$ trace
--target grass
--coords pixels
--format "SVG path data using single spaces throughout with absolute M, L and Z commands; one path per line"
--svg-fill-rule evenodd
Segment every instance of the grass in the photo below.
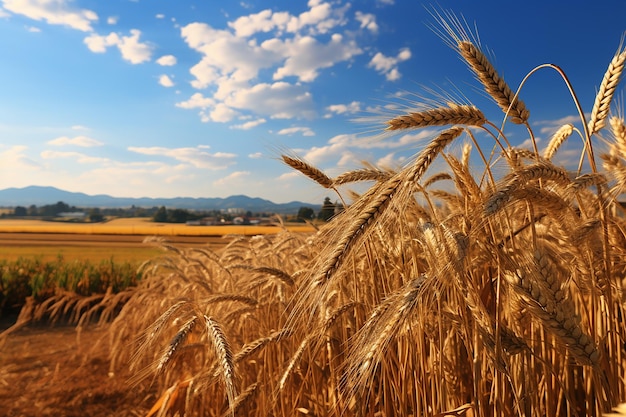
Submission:
M 588 121 L 578 101 L 583 127 L 575 131 L 585 144 L 579 169 L 570 172 L 553 161 L 569 135 L 557 134 L 541 153 L 522 96 L 508 86 L 455 17 L 444 12 L 441 34 L 459 53 L 503 114 L 502 131 L 479 111 L 446 97 L 430 109 L 431 102 L 390 120 L 388 130 L 453 124 L 432 137 L 411 162 L 398 171 L 371 168 L 333 179 L 299 158 L 287 157 L 283 161 L 323 186 L 355 197 L 345 210 L 317 231 L 304 234 L 282 228 L 278 234 L 234 238 L 221 250 L 199 247 L 182 248 L 162 243 L 169 254 L 146 263 L 141 283 L 129 292 L 110 329 L 111 369 L 131 369 L 136 390 L 157 387 L 161 395 L 147 415 L 262 416 L 322 415 L 327 416 L 601 416 L 626 399 L 625 321 L 626 221 L 619 214 L 618 197 L 626 186 L 626 129 L 623 117 L 611 117 L 606 128 L 607 111 L 622 71 L 626 51 L 620 47 L 608 68 Z M 526 130 L 531 146 L 523 149 L 510 147 L 508 121 Z M 344 186 L 360 178 L 375 183 L 359 196 Z M 494 142 L 481 148 L 475 134 L 486 133 Z M 428 172 L 438 157 L 446 163 L 444 172 Z M 461 155 L 449 150 L 452 143 L 460 143 Z M 110 309 L 111 298 L 104 298 L 100 308 Z M 470 165 L 472 151 L 482 163 Z

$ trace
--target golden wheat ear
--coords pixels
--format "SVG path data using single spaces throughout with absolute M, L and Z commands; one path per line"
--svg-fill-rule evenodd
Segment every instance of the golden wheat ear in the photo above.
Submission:
M 620 44 L 618 50 L 611 61 L 604 76 L 596 97 L 592 111 L 591 117 L 588 126 L 589 135 L 596 133 L 605 126 L 605 120 L 609 112 L 610 107 L 616 88 L 619 83 L 626 61 L 626 50 L 624 50 L 623 44 Z
M 296 158 L 285 155 L 282 155 L 281 158 L 283 162 L 292 168 L 295 169 L 316 182 L 325 188 L 333 188 L 333 180 L 320 170 L 307 162 L 299 158 Z
M 386 122 L 388 126 L 386 130 L 395 131 L 393 130 L 412 129 L 431 126 L 442 126 L 458 124 L 458 125 L 477 126 L 481 126 L 487 121 L 484 115 L 478 108 L 468 105 L 452 105 L 451 103 L 450 107 L 441 107 L 417 112 L 413 112 L 393 118 Z

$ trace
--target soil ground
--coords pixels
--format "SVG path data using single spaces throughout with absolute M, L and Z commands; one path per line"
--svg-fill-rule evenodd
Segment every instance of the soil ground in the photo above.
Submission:
M 89 416 L 93 417 L 116 416 L 144 416 L 156 400 L 155 394 L 143 392 L 127 383 L 129 375 L 109 372 L 107 326 L 93 325 L 78 331 L 76 327 L 62 325 L 53 327 L 43 324 L 23 328 L 0 340 L 0 415 L 9 417 L 18 416 Z M 15 317 L 0 319 L 0 333 L 16 321 Z

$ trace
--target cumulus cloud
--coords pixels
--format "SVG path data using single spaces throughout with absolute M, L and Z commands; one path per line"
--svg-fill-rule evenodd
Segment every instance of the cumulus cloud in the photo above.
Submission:
M 80 164 L 100 164 L 109 162 L 109 158 L 96 157 L 77 152 L 71 152 L 55 151 L 48 150 L 41 152 L 40 156 L 44 159 L 70 159 L 74 160 Z
M 236 125 L 231 126 L 232 129 L 247 130 L 251 129 L 260 125 L 266 123 L 266 119 L 262 118 L 259 119 L 250 121 L 249 121 L 242 124 Z
M 107 19 L 107 23 L 110 25 L 114 25 L 118 23 L 119 17 L 117 16 L 109 16 Z
M 329 43 L 324 44 L 309 36 L 288 40 L 281 44 L 275 43 L 271 48 L 287 58 L 283 66 L 277 69 L 273 76 L 274 80 L 279 80 L 289 76 L 296 76 L 301 82 L 313 82 L 317 77 L 320 69 L 332 67 L 337 63 L 348 60 L 357 55 L 362 53 L 362 50 L 357 46 L 355 41 L 351 40 L 346 41 L 342 35 L 338 34 L 333 34 Z
M 358 101 L 354 101 L 348 104 L 339 104 L 331 105 L 326 108 L 328 112 L 338 114 L 353 114 L 361 111 L 361 105 Z
M 282 129 L 277 132 L 278 135 L 291 135 L 299 133 L 303 136 L 315 136 L 315 134 L 310 128 L 306 127 L 292 127 L 288 128 Z
M 572 124 L 574 125 L 582 123 L 579 115 L 570 115 L 558 119 L 552 120 L 545 120 L 536 122 L 535 125 L 540 126 L 540 133 L 544 135 L 550 135 L 554 133 L 562 126 L 566 124 Z
M 378 26 L 375 15 L 367 13 L 363 13 L 358 10 L 355 15 L 355 19 L 361 23 L 360 27 L 367 29 L 373 33 L 378 33 Z
M 41 164 L 30 158 L 26 153 L 27 147 L 22 145 L 15 145 L 3 150 L 4 146 L 0 147 L 0 167 L 7 172 L 14 172 L 23 169 L 31 170 L 41 168 Z
M 296 85 L 284 82 L 277 82 L 272 84 L 264 83 L 257 84 L 250 88 L 234 92 L 225 101 L 226 104 L 233 108 L 254 110 L 255 113 L 278 119 L 286 119 L 298 117 L 307 118 L 311 118 L 314 112 L 313 107 L 312 97 L 309 91 L 302 85 Z
M 175 85 L 174 83 L 168 75 L 167 75 L 164 74 L 159 77 L 159 81 L 158 81 L 161 86 L 168 87 L 172 87 Z
M 176 107 L 187 109 L 202 108 L 206 108 L 215 105 L 215 100 L 211 99 L 213 98 L 204 97 L 202 93 L 194 93 L 188 100 L 176 103 Z
M 368 65 L 368 66 L 373 68 L 380 73 L 385 75 L 386 79 L 390 81 L 394 81 L 399 79 L 401 75 L 398 69 L 398 64 L 411 58 L 411 51 L 407 48 L 402 48 L 396 57 L 388 57 L 380 52 L 376 53 Z
M 231 185 L 234 183 L 238 182 L 242 179 L 251 175 L 251 172 L 247 171 L 236 171 L 226 176 L 214 181 L 212 185 L 219 186 L 224 186 Z
M 256 115 L 273 118 L 311 118 L 315 116 L 313 99 L 308 84 L 316 80 L 321 71 L 352 59 L 363 52 L 356 42 L 353 32 L 345 30 L 349 35 L 339 33 L 340 27 L 347 24 L 346 12 L 350 6 L 315 0 L 310 0 L 306 11 L 296 15 L 283 11 L 264 10 L 237 18 L 224 29 L 215 28 L 205 23 L 194 22 L 181 27 L 181 36 L 190 48 L 200 53 L 202 58 L 189 69 L 193 79 L 190 85 L 199 90 L 211 89 L 210 97 L 214 103 L 204 102 L 200 114 L 203 121 L 229 122 L 239 115 Z M 274 83 L 268 83 L 260 77 L 261 71 L 272 73 Z M 361 22 L 372 23 L 373 16 L 360 15 Z M 332 30 L 332 34 L 325 37 L 315 37 Z M 255 35 L 268 33 L 259 39 Z M 189 108 L 182 102 L 178 107 Z
M 239 17 L 233 22 L 227 24 L 234 30 L 236 35 L 240 37 L 248 37 L 259 32 L 268 32 L 273 31 L 295 33 L 306 30 L 308 34 L 320 34 L 327 33 L 335 27 L 346 24 L 345 14 L 350 5 L 336 8 L 329 2 L 309 1 L 308 5 L 310 9 L 296 16 L 292 15 L 287 12 L 274 12 L 269 9 L 264 10 L 258 13 Z
M 4 9 L 16 14 L 22 15 L 37 21 L 45 21 L 49 24 L 67 26 L 85 32 L 91 32 L 93 29 L 91 25 L 98 20 L 97 14 L 91 10 L 75 8 L 70 6 L 71 1 L 65 0 L 3 0 Z
M 113 32 L 106 36 L 93 34 L 85 38 L 84 42 L 91 51 L 95 53 L 102 53 L 106 52 L 107 48 L 114 46 L 118 48 L 121 53 L 123 59 L 133 64 L 139 64 L 150 60 L 153 47 L 147 43 L 143 43 L 139 41 L 141 35 L 141 31 L 136 29 L 130 29 L 130 36 L 122 36 Z
M 102 146 L 103 143 L 95 139 L 85 136 L 82 135 L 71 138 L 66 136 L 62 136 L 46 142 L 51 145 L 58 146 L 67 146 L 67 145 L 83 147 L 93 147 Z M 76 126 L 80 129 L 74 129 L 76 130 L 80 130 L 81 126 Z
M 160 58 L 156 60 L 156 63 L 162 66 L 172 66 L 176 65 L 177 61 L 176 57 L 172 55 L 165 55 L 160 57 Z
M 199 146 L 195 147 L 172 148 L 158 147 L 128 147 L 128 150 L 135 153 L 151 156 L 158 156 L 172 158 L 182 163 L 198 168 L 213 170 L 219 170 L 224 169 L 235 163 L 236 154 L 219 152 L 215 153 L 210 153 L 207 146 Z

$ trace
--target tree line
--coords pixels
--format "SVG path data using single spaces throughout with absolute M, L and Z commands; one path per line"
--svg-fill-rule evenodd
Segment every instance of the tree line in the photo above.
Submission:
M 189 210 L 176 208 L 156 207 L 149 208 L 132 206 L 128 208 L 81 208 L 60 201 L 55 204 L 22 206 L 15 206 L 12 213 L 3 213 L 0 217 L 51 219 L 57 218 L 63 213 L 84 213 L 83 221 L 98 222 L 104 221 L 108 217 L 124 218 L 135 217 L 150 217 L 154 222 L 184 223 L 209 217 L 214 217 L 229 222 L 239 215 L 245 219 L 256 217 L 270 217 L 275 213 L 255 212 L 248 211 L 240 214 L 227 213 L 221 210 Z M 316 219 L 323 221 L 328 221 L 336 214 L 343 210 L 343 205 L 338 202 L 334 202 L 327 196 L 317 214 L 312 207 L 300 207 L 296 215 L 286 216 L 286 220 L 295 221 L 312 221 Z

